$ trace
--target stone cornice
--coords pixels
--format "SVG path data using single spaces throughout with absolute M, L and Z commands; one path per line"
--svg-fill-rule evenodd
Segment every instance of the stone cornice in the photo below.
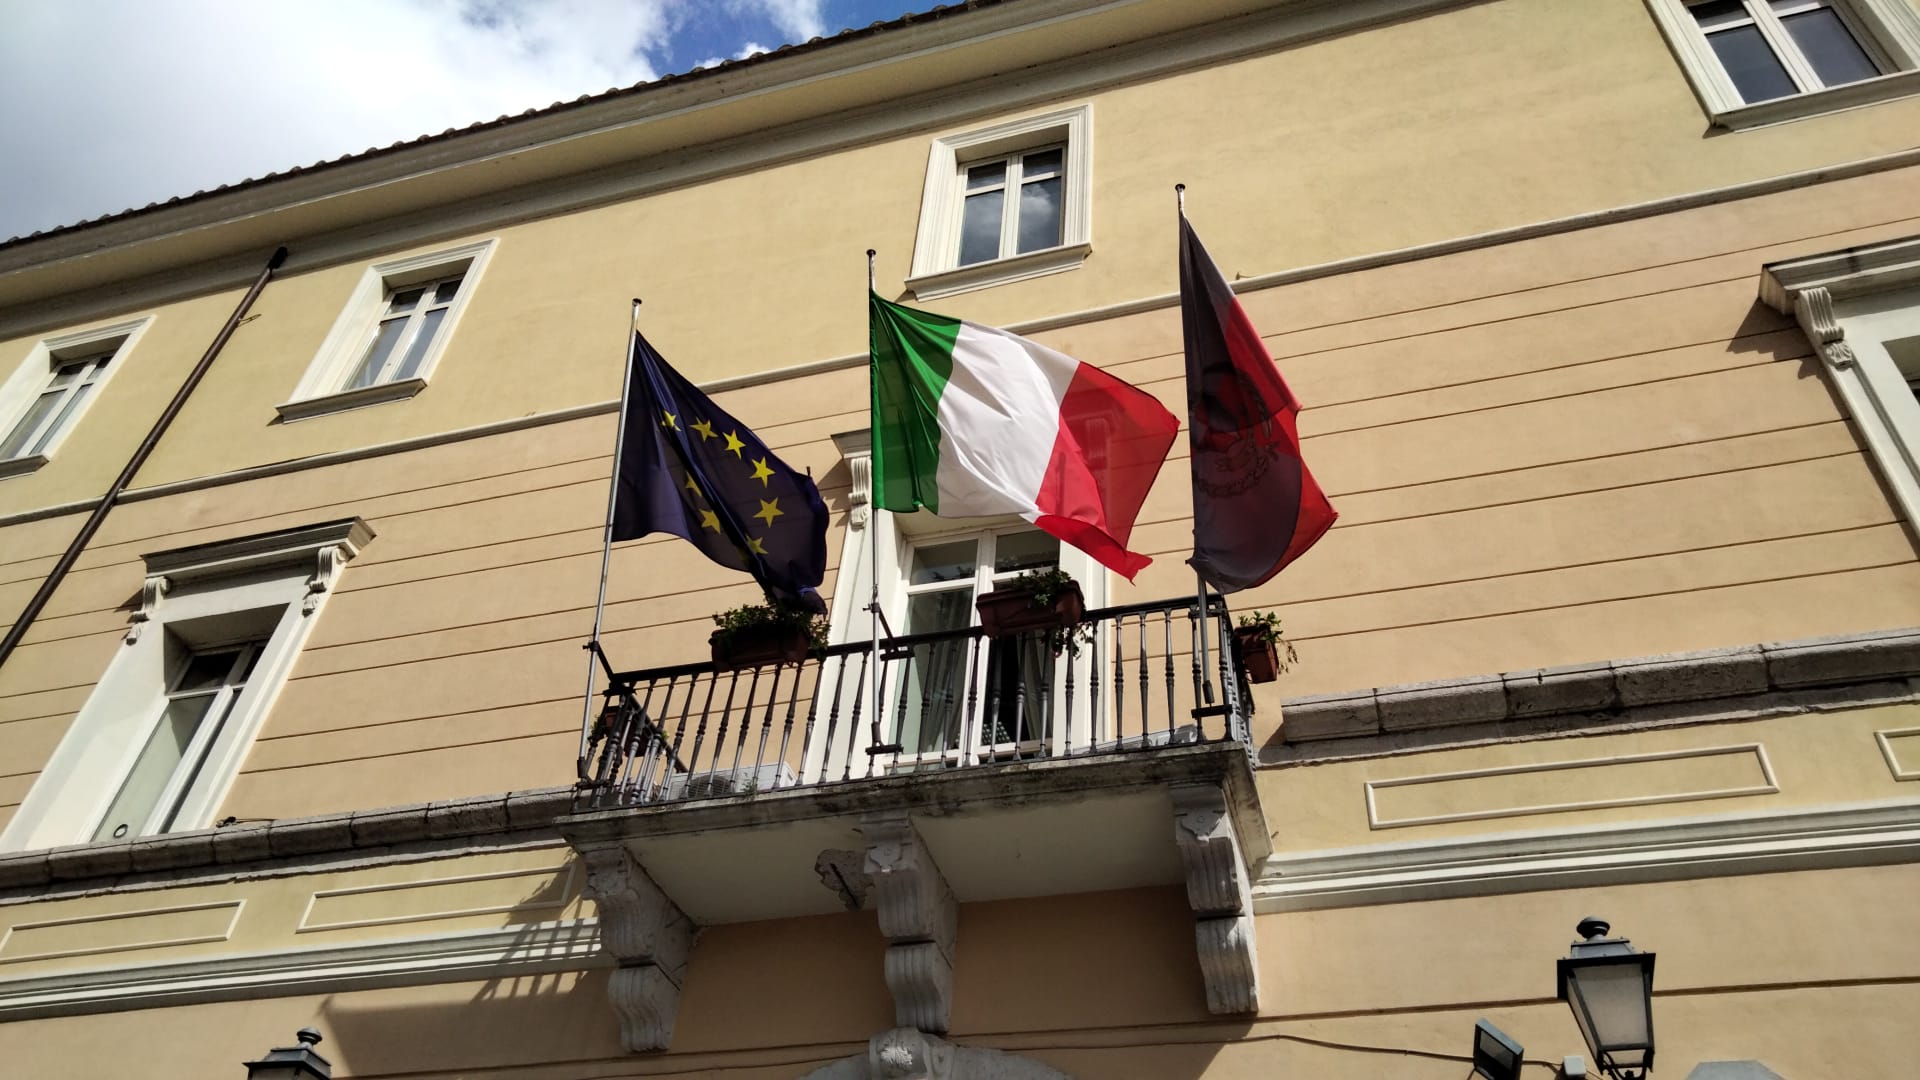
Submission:
M 1920 674 L 1920 627 L 1500 673 L 1284 700 L 1280 744 L 1264 750 L 1262 764 L 1407 751 L 1463 742 L 1536 737 L 1605 725 L 1681 723 L 1848 708 L 1876 702 L 1920 698 L 1920 690 L 1906 681 Z

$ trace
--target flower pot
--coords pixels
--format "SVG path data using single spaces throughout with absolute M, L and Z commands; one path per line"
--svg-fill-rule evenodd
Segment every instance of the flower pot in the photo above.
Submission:
M 720 670 L 737 670 L 751 668 L 770 663 L 801 662 L 811 647 L 810 632 L 805 626 L 763 624 L 741 628 L 728 632 L 717 630 L 712 633 L 709 640 L 713 663 Z
M 1271 683 L 1278 679 L 1278 656 L 1273 638 L 1265 625 L 1234 628 L 1234 648 L 1236 658 L 1249 683 Z
M 977 598 L 976 604 L 984 631 L 989 638 L 1000 638 L 1030 631 L 1064 628 L 1079 622 L 1084 615 L 1084 598 L 1077 582 L 1069 582 L 1055 592 L 1050 605 L 1042 607 L 1035 603 L 1035 591 L 1031 588 L 1004 588 L 985 593 Z

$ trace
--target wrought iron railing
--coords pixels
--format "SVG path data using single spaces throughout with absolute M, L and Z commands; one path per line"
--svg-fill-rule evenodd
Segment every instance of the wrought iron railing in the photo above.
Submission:
M 735 796 L 802 786 L 847 783 L 904 773 L 1228 741 L 1248 745 L 1251 703 L 1232 649 L 1225 601 L 1212 597 L 1203 651 L 1197 600 L 1151 602 L 1092 610 L 1072 626 L 991 639 L 979 628 L 891 637 L 815 649 L 802 660 L 728 670 L 707 662 L 613 673 L 600 710 L 584 730 L 577 773 L 594 806 L 613 806 Z

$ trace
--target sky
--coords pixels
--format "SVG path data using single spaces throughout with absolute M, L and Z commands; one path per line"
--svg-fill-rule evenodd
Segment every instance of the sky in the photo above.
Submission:
M 0 238 L 20 236 L 298 166 L 701 67 L 930 8 L 942 0 L 0 0 Z

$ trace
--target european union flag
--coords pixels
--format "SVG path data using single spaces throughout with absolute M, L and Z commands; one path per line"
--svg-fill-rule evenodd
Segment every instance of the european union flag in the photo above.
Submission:
M 772 600 L 825 610 L 814 589 L 823 581 L 826 562 L 827 511 L 814 481 L 781 462 L 753 432 L 723 411 L 667 363 L 636 330 L 631 380 L 625 399 L 625 428 L 620 455 L 612 537 L 619 542 L 662 531 L 687 539 L 718 564 L 752 573 Z

